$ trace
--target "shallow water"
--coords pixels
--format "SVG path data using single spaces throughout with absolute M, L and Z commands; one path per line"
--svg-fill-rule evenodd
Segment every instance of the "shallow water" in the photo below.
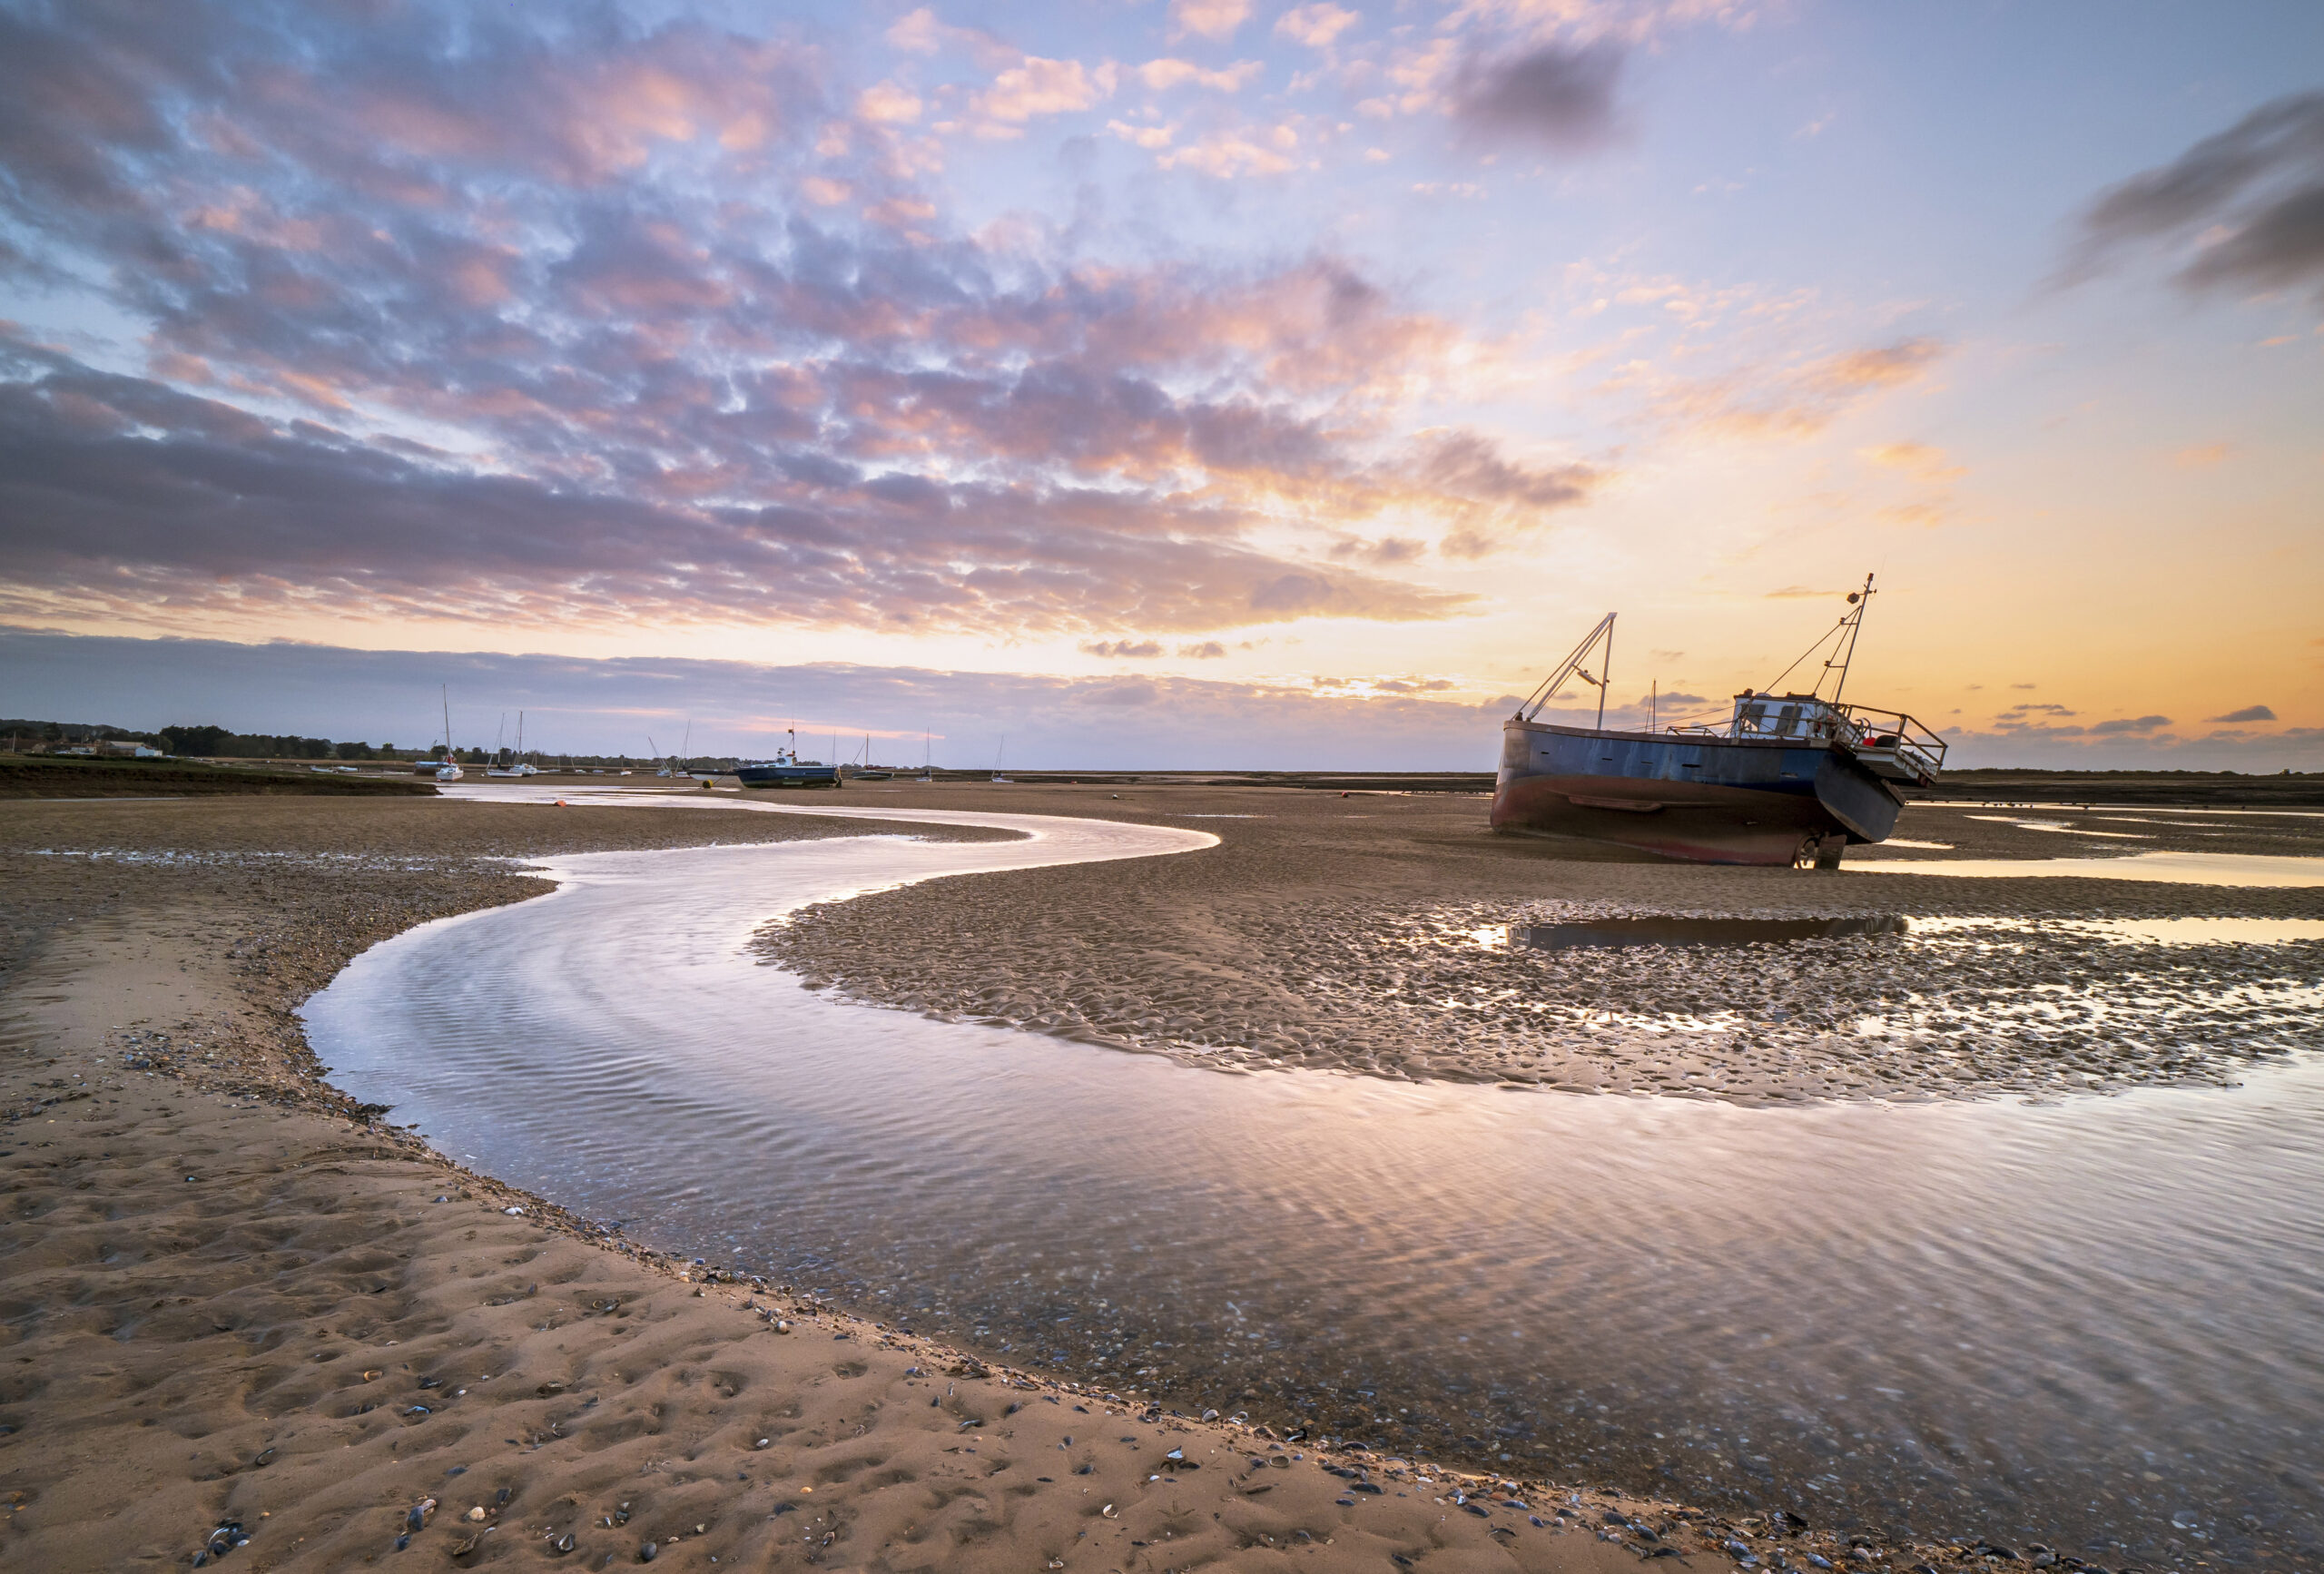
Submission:
M 2154 1092 L 2052 1105 L 1758 1109 L 1674 1099 L 1588 1098 L 1303 1074 L 1230 1077 L 1002 1028 L 946 1024 L 824 999 L 743 952 L 760 920 L 800 903 L 923 874 L 1100 852 L 1186 831 L 1104 825 L 1029 844 L 928 844 L 885 838 L 559 860 L 556 895 L 424 927 L 365 954 L 308 1008 L 312 1039 L 340 1085 L 418 1123 L 444 1151 L 662 1244 L 826 1290 L 1002 1353 L 1204 1403 L 1291 1414 L 1388 1448 L 1448 1450 L 1696 1500 L 1785 1503 L 1814 1520 L 2053 1543 L 2100 1560 L 2241 1554 L 2246 1515 L 2276 1544 L 2319 1546 L 2319 1418 L 2324 1416 L 2323 1068 L 2310 1063 L 2254 1076 L 2243 1089 Z
M 1893 914 L 1800 919 L 1692 918 L 1655 916 L 1513 926 L 1510 934 L 1518 944 L 1543 949 L 1650 946 L 1688 947 L 1731 947 L 1798 940 L 1904 934 L 1909 926 L 1904 918 Z
M 2081 878 L 2258 888 L 2324 886 L 2324 858 L 2281 855 L 2153 851 L 2108 858 L 2024 860 L 1993 859 L 1935 860 L 1879 860 L 1842 864 L 1846 872 L 1924 874 L 1978 878 Z
M 2180 947 L 2229 945 L 2285 946 L 2324 939 L 2324 920 L 2274 918 L 2191 916 L 2181 917 L 2077 920 L 1981 917 L 1916 916 L 1906 921 L 1911 934 L 1921 940 L 1950 937 L 1999 939 L 2037 935 L 2083 935 L 2118 941 Z

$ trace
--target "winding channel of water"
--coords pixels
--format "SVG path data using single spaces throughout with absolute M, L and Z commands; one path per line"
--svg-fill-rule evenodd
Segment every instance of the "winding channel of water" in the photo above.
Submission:
M 2309 1062 L 2255 1073 L 2240 1089 L 2150 1091 L 2040 1107 L 1996 1104 L 1749 1109 L 1707 1102 L 1575 1097 L 1296 1073 L 1234 1077 L 1003 1028 L 946 1023 L 831 1000 L 745 953 L 752 931 L 795 906 L 932 875 L 1206 846 L 1199 832 L 1039 816 L 941 815 L 1039 830 L 1028 842 L 936 844 L 891 837 L 555 859 L 555 895 L 421 927 L 365 953 L 307 1008 L 310 1038 L 341 1086 L 419 1124 L 440 1150 L 655 1243 L 828 1292 L 1005 1355 L 1206 1403 L 1286 1412 L 1388 1449 L 1452 1451 L 1703 1502 L 1746 1500 L 1926 1534 L 2048 1540 L 2098 1561 L 2236 1557 L 2254 1528 L 2313 1557 L 2324 1543 L 2324 1067 Z

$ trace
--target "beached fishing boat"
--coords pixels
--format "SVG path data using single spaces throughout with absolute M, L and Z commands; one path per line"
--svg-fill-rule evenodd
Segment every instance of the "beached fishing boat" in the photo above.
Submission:
M 795 729 L 789 730 L 790 745 L 769 761 L 741 762 L 734 772 L 743 788 L 842 788 L 844 775 L 838 765 L 802 761 L 797 754 Z
M 1905 785 L 1933 785 L 1944 763 L 1946 742 L 1907 714 L 1843 702 L 1847 672 L 1874 585 L 1869 575 L 1862 590 L 1848 595 L 1849 610 L 1776 684 L 1822 653 L 1822 672 L 1809 692 L 1742 692 L 1721 723 L 1690 723 L 1631 731 L 1602 726 L 1616 615 L 1609 614 L 1506 723 L 1490 820 L 1494 830 L 1613 843 L 1689 861 L 1837 868 L 1846 845 L 1884 841 L 1894 829 Z M 1578 727 L 1540 722 L 1540 711 L 1575 679 L 1599 690 L 1599 726 Z

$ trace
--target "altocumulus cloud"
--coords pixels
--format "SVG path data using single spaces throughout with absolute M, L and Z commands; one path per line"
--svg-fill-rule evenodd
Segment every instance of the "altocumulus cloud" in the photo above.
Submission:
M 1403 443 L 1396 404 L 1415 376 L 1461 349 L 1459 336 L 1327 256 L 1231 271 L 1184 263 L 1079 265 L 1021 236 L 994 241 L 951 232 L 923 189 L 896 113 L 837 83 L 815 47 L 682 21 L 647 27 L 593 7 L 556 21 L 442 15 L 426 6 L 268 9 L 192 3 L 150 11 L 81 5 L 0 13 L 0 195 L 14 271 L 91 290 L 145 332 L 136 367 L 15 335 L 0 352 L 0 614 L 231 627 L 278 614 L 462 616 L 502 625 L 770 620 L 884 627 L 1089 635 L 1124 626 L 1182 635 L 1305 617 L 1440 618 L 1469 599 L 1328 560 L 1348 521 L 1393 508 L 1429 511 L 1480 551 L 1585 499 L 1596 476 L 1577 465 L 1525 470 L 1470 433 Z

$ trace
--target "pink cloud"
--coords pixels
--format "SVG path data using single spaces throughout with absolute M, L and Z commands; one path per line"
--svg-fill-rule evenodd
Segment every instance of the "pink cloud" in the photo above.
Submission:
M 1356 13 L 1323 0 L 1296 6 L 1279 15 L 1274 29 L 1276 34 L 1315 49 L 1326 49 L 1345 31 L 1361 19 Z
M 1173 38 L 1195 35 L 1217 43 L 1231 37 L 1251 14 L 1250 0 L 1171 0 L 1169 10 L 1170 32 Z
M 1032 118 L 1087 110 L 1112 93 L 1117 82 L 1117 70 L 1109 62 L 1092 70 L 1078 61 L 1048 59 L 1028 55 L 1019 64 L 998 73 L 990 88 L 974 99 L 975 112 L 991 121 L 1018 126 Z

